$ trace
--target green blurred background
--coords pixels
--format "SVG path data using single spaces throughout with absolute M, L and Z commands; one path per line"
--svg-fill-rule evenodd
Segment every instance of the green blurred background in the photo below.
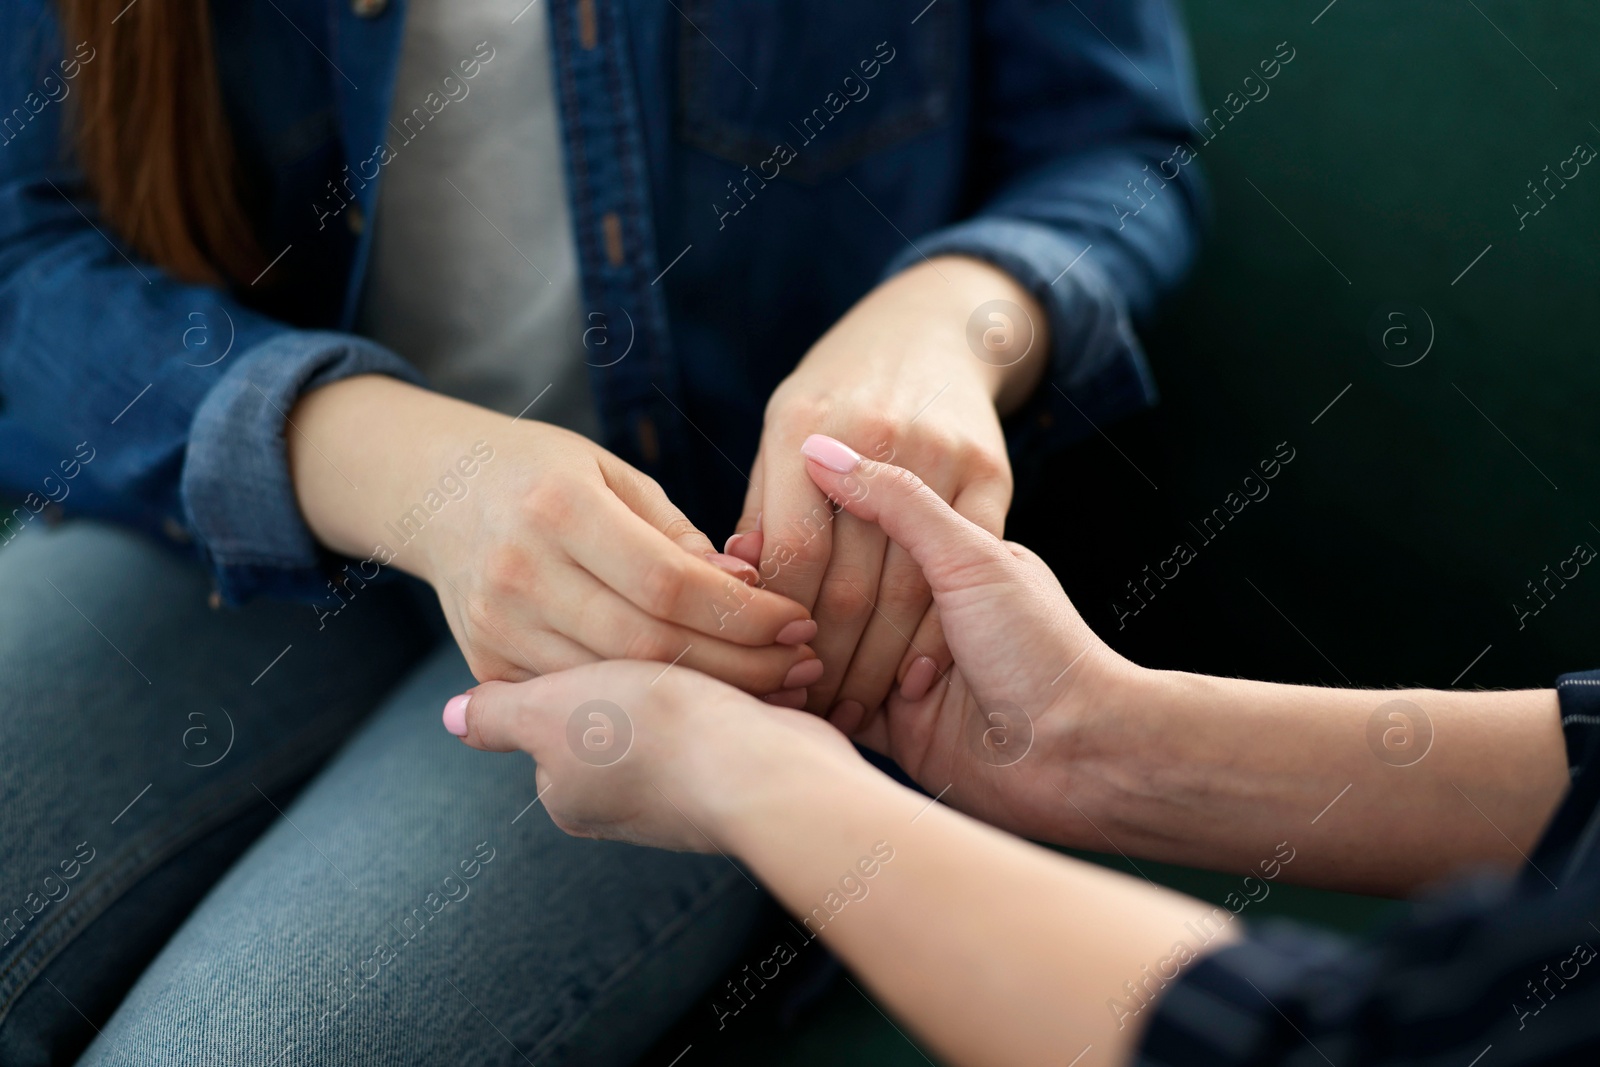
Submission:
M 1208 241 L 1190 288 L 1145 335 L 1164 399 L 1160 409 L 1092 436 L 1048 471 L 1052 491 L 1013 515 L 1010 534 L 1044 553 L 1091 624 L 1125 653 L 1146 664 L 1304 683 L 1486 687 L 1548 686 L 1558 672 L 1600 665 L 1600 574 L 1587 567 L 1537 614 L 1520 620 L 1512 601 L 1536 606 L 1525 586 L 1586 541 L 1600 547 L 1595 412 L 1600 411 L 1600 378 L 1594 358 L 1600 167 L 1586 166 L 1520 229 L 1515 204 L 1532 207 L 1527 185 L 1555 171 L 1580 142 L 1600 147 L 1595 46 L 1600 39 L 1600 8 L 1567 0 L 1530 4 L 1499 0 L 1307 0 L 1267 5 L 1214 0 L 1185 5 L 1205 100 L 1215 107 L 1285 41 L 1296 56 L 1270 84 L 1270 95 L 1243 108 L 1199 154 L 1214 194 Z M 851 982 L 801 968 L 718 1031 L 708 1000 L 644 1061 L 664 1067 L 693 1046 L 680 1064 L 921 1064 L 929 1061 Z M 1248 916 L 1284 915 L 1352 932 L 1369 929 L 1397 904 L 1278 885 Z M 1204 548 L 1190 530 L 1285 440 L 1296 452 L 1262 501 L 1248 506 Z M 1111 602 L 1184 539 L 1200 555 L 1121 628 Z M 1239 878 L 1139 863 L 1146 875 L 1217 902 Z M 807 979 L 828 985 L 795 1019 L 780 1010 Z M 1392 325 L 1388 347 L 1372 340 Z

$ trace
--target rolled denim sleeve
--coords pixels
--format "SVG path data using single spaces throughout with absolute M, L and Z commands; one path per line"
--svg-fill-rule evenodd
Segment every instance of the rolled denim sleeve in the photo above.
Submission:
M 0 6 L 0 92 L 6 100 L 30 100 L 27 113 L 0 132 L 0 442 L 0 489 L 33 495 L 56 457 L 90 456 L 65 508 L 185 542 L 212 568 L 218 590 L 229 603 L 262 594 L 299 598 L 325 596 L 324 557 L 298 511 L 290 482 L 283 437 L 287 415 L 298 394 L 351 375 L 376 372 L 418 382 L 420 374 L 395 354 L 357 337 L 294 328 L 247 305 L 239 295 L 218 286 L 185 283 L 164 272 L 119 240 L 86 192 L 62 129 L 65 102 L 45 102 L 37 86 L 54 70 L 69 88 L 49 3 L 29 0 Z
M 941 253 L 984 259 L 1010 274 L 1036 298 L 1048 317 L 1051 340 L 1048 369 L 1041 388 L 1006 427 L 1014 461 L 1023 461 L 1094 432 L 1094 425 L 1139 411 L 1156 400 L 1156 390 L 1135 328 L 1182 279 L 1195 258 L 1204 191 L 1191 152 L 1181 151 L 1199 107 L 1184 31 L 1166 0 L 1085 0 L 1071 5 L 1040 5 L 1019 0 L 999 0 L 980 8 L 978 78 L 973 90 L 977 148 L 970 170 L 976 208 L 968 218 L 915 239 L 917 247 L 897 257 L 887 268 L 894 273 Z
M 300 514 L 287 464 L 285 432 L 299 432 L 288 425 L 287 413 L 301 394 L 350 376 L 378 373 L 420 383 L 421 374 L 387 349 L 360 337 L 333 332 L 287 331 L 258 344 L 243 354 L 204 397 L 194 415 L 181 477 L 181 490 L 185 515 L 225 602 L 238 603 L 258 595 L 302 599 L 326 595 L 326 571 L 332 557 L 315 539 Z

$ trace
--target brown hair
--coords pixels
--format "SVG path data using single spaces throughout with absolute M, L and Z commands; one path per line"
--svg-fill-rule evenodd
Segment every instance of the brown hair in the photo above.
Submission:
M 197 282 L 250 281 L 265 263 L 236 190 L 232 145 L 217 79 L 208 0 L 58 0 L 63 42 L 88 42 L 94 59 L 81 67 L 71 118 L 75 154 L 104 218 L 129 246 L 182 281 Z

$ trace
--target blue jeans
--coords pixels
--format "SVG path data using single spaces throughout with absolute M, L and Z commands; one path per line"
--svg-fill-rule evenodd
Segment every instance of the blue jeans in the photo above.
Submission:
M 530 761 L 468 750 L 439 726 L 441 703 L 473 682 L 433 608 L 408 581 L 358 590 L 340 614 L 320 620 L 304 605 L 258 603 L 242 610 L 212 610 L 202 572 L 133 534 L 87 521 L 25 533 L 0 551 L 0 796 L 0 1063 L 15 1067 L 43 1064 L 606 1064 L 631 1062 L 732 963 L 771 905 L 728 860 L 566 838 L 537 805 Z

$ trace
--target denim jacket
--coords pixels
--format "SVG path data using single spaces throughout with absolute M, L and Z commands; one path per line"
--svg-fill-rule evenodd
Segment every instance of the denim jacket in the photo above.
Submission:
M 940 254 L 974 255 L 1011 273 L 1048 311 L 1051 346 L 1046 381 L 1006 428 L 1017 464 L 1152 402 L 1155 393 L 1133 327 L 1180 279 L 1194 256 L 1200 182 L 1182 151 L 1197 101 L 1181 26 L 1166 0 L 546 0 L 515 18 L 548 18 L 594 390 L 606 447 L 658 479 L 687 514 L 715 537 L 736 517 L 767 396 L 829 324 L 886 275 Z M 300 517 L 285 462 L 285 414 L 303 391 L 361 372 L 420 379 L 402 357 L 352 333 L 385 155 L 405 151 L 390 118 L 405 0 L 234 0 L 212 4 L 218 70 L 250 215 L 272 264 L 255 283 L 226 290 L 179 283 L 128 250 L 99 218 L 62 137 L 74 84 L 118 30 L 64 42 L 46 0 L 3 0 L 0 4 L 0 486 L 24 502 L 0 520 L 6 540 L 54 504 L 161 534 L 205 561 L 223 598 L 322 596 L 330 560 Z M 492 41 L 448 71 L 418 108 L 444 108 Z

